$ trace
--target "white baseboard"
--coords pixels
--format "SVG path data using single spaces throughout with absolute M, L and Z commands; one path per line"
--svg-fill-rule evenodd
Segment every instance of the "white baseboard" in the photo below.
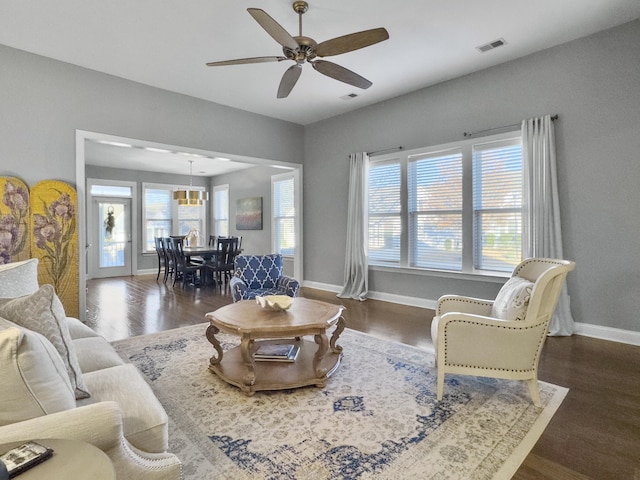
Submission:
M 157 274 L 157 268 L 153 268 L 155 269 L 139 269 L 133 274 L 136 275 L 140 275 Z
M 575 322 L 575 334 L 599 339 L 640 346 L 640 332 L 626 330 L 584 323 Z M 370 291 L 367 298 L 407 305 L 435 310 L 438 300 L 424 299 L 381 292 L 376 292 Z M 304 281 L 302 286 L 306 287 L 338 293 L 342 290 L 342 286 L 321 283 L 308 281 Z
M 331 292 L 338 293 L 342 290 L 342 286 L 321 283 L 317 282 L 308 281 L 304 280 L 301 285 L 304 287 L 312 288 Z
M 369 291 L 367 298 L 405 305 L 431 309 L 434 310 L 437 304 L 437 300 L 425 299 L 381 292 Z M 319 283 L 318 282 L 304 281 L 303 284 L 304 287 L 313 288 L 337 293 L 341 292 L 343 287 L 341 286 Z
M 575 324 L 575 333 L 579 335 L 633 345 L 640 346 L 640 332 L 626 330 L 603 326 L 577 322 Z

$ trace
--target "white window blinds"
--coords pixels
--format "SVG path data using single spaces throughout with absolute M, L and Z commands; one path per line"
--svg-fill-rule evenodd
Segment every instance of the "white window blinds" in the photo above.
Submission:
M 164 189 L 152 188 L 144 188 L 144 212 L 145 224 L 144 247 L 145 252 L 155 250 L 154 237 L 166 237 L 171 235 L 172 217 L 172 208 L 171 204 L 172 198 L 172 190 L 169 188 Z
M 523 245 L 527 244 L 522 227 L 524 199 L 521 136 L 514 131 L 478 139 L 468 139 L 447 144 L 421 148 L 399 154 L 395 152 L 370 161 L 368 186 L 369 190 L 369 261 L 370 265 L 467 273 L 498 272 L 510 272 L 523 256 Z
M 286 179 L 281 177 L 272 182 L 273 190 L 273 210 L 274 240 L 276 252 L 286 256 L 293 256 L 295 249 L 295 211 L 294 180 L 293 175 L 286 175 Z
M 510 272 L 522 258 L 523 186 L 522 146 L 519 139 L 473 146 L 473 202 L 475 249 L 475 269 Z
M 216 236 L 229 236 L 229 185 L 214 186 L 214 203 L 213 207 L 214 225 L 214 231 Z
M 445 152 L 439 152 L 410 159 L 408 166 L 409 224 L 409 260 L 411 266 L 424 268 L 454 270 L 458 271 L 462 269 L 462 202 L 463 198 L 462 181 L 462 152 L 458 149 Z
M 199 243 L 203 240 L 206 227 L 206 206 L 178 206 L 177 202 L 173 200 L 173 191 L 179 186 L 160 184 L 153 184 L 143 183 L 143 215 L 144 219 L 143 242 L 143 252 L 155 252 L 155 246 L 154 237 L 166 237 L 172 235 L 185 235 L 192 231 L 197 231 L 199 235 Z
M 400 249 L 402 229 L 401 224 L 401 169 L 399 161 L 391 163 L 371 164 L 369 171 L 369 181 L 368 186 L 369 192 L 369 223 L 368 228 L 369 238 L 368 245 L 370 261 L 385 264 L 400 264 Z

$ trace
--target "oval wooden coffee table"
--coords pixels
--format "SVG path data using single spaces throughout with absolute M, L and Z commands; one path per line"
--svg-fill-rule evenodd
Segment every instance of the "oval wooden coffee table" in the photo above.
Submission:
M 343 306 L 297 297 L 288 311 L 276 311 L 262 308 L 253 300 L 246 300 L 228 305 L 206 314 L 210 324 L 205 335 L 216 351 L 210 360 L 209 369 L 227 382 L 238 387 L 249 396 L 257 391 L 287 389 L 313 385 L 324 388 L 328 378 L 338 369 L 342 356 L 342 347 L 336 343 L 346 324 L 342 316 Z M 262 344 L 284 344 L 296 345 L 300 350 L 294 362 L 278 361 L 256 361 L 254 354 Z M 220 332 L 238 336 L 241 340 L 240 345 L 224 352 L 215 336 Z M 327 337 L 327 329 L 336 327 L 329 341 Z M 314 342 L 303 339 L 308 335 L 314 335 Z

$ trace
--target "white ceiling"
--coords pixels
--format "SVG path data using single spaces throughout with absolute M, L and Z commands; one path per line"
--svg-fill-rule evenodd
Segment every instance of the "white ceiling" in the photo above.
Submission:
M 258 56 L 282 55 L 281 48 L 246 11 L 249 6 L 263 9 L 292 35 L 297 35 L 298 19 L 290 0 L 231 1 L 227 0 L 26 0 L 1 0 L 0 5 L 0 43 L 20 49 L 146 84 L 304 125 L 479 70 L 636 19 L 640 16 L 640 0 L 403 0 L 399 2 L 376 0 L 309 0 L 310 9 L 303 17 L 303 33 L 319 42 L 342 35 L 381 26 L 389 30 L 390 40 L 328 59 L 360 74 L 374 83 L 368 90 L 360 90 L 327 77 L 305 65 L 300 80 L 288 98 L 276 100 L 276 92 L 282 75 L 292 62 L 268 63 L 221 67 L 205 67 L 206 62 Z M 475 47 L 504 37 L 506 46 L 481 54 Z M 351 93 L 359 94 L 357 98 L 346 101 L 340 98 Z
M 120 169 L 156 172 L 171 174 L 200 176 L 209 177 L 228 173 L 252 167 L 257 160 L 228 155 L 217 155 L 213 152 L 199 151 L 166 145 L 160 145 L 129 139 L 123 139 L 112 137 L 111 140 L 85 140 L 85 164 Z
M 405 0 L 398 2 L 375 0 L 309 0 L 310 9 L 303 17 L 303 34 L 321 42 L 341 35 L 384 26 L 391 37 L 382 43 L 327 59 L 358 73 L 374 83 L 368 90 L 361 90 L 324 76 L 305 64 L 301 78 L 287 99 L 275 99 L 280 79 L 292 62 L 267 63 L 219 67 L 205 67 L 206 62 L 249 57 L 282 55 L 282 49 L 245 10 L 250 7 L 262 8 L 292 35 L 298 35 L 298 19 L 290 0 L 231 1 L 219 0 L 56 0 L 1 0 L 0 5 L 0 44 L 186 95 L 304 125 L 318 121 L 536 52 L 640 17 L 640 0 L 447 0 Z M 118 147 L 86 142 L 87 163 L 122 168 L 187 174 L 189 166 L 185 156 L 145 151 L 141 148 Z M 192 156 L 194 175 L 217 175 L 243 165 Z M 483 54 L 475 48 L 502 37 L 507 45 Z M 348 100 L 341 98 L 354 92 L 358 97 Z

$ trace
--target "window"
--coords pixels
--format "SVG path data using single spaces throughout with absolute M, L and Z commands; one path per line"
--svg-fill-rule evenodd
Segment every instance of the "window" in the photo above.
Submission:
M 459 148 L 448 151 L 410 157 L 408 164 L 408 188 L 409 200 L 408 204 L 409 224 L 410 265 L 414 267 L 451 270 L 460 270 L 462 266 L 462 215 L 463 211 L 462 168 L 462 153 Z
M 133 195 L 133 186 L 109 185 L 101 183 L 91 183 L 90 192 L 92 196 L 120 197 L 127 198 L 131 198 Z M 102 182 L 104 181 L 98 180 L 89 179 L 90 182 Z
M 276 175 L 272 177 L 272 210 L 273 214 L 272 225 L 274 251 L 285 256 L 293 256 L 295 249 L 295 207 L 294 176 L 292 172 L 280 175 Z
M 213 190 L 213 213 L 214 233 L 218 236 L 229 236 L 229 185 L 222 185 L 218 186 L 215 186 Z
M 389 163 L 380 163 L 371 166 L 369 170 L 369 219 L 368 223 L 369 237 L 369 259 L 377 263 L 396 265 L 400 265 L 401 211 L 401 170 L 399 161 L 393 161 Z
M 155 249 L 154 241 L 154 237 L 166 237 L 172 234 L 172 210 L 171 206 L 172 194 L 172 189 L 164 188 L 150 188 L 144 187 L 143 210 L 144 219 L 143 242 L 143 251 L 151 251 Z
M 510 272 L 523 256 L 523 203 L 522 151 L 520 135 L 514 132 L 417 150 L 398 155 L 387 155 L 370 160 L 368 183 L 369 193 L 368 244 L 370 264 L 386 266 L 462 272 L 487 271 Z
M 475 250 L 474 254 L 475 268 L 482 270 L 511 271 L 516 264 L 520 262 L 523 256 L 523 176 L 522 147 L 519 139 L 473 146 L 473 202 Z
M 143 183 L 143 215 L 144 219 L 143 238 L 143 252 L 155 252 L 154 237 L 160 236 L 165 237 L 171 235 L 185 235 L 192 230 L 197 230 L 202 240 L 206 228 L 205 216 L 206 206 L 179 206 L 173 199 L 173 192 L 178 186 L 159 184 L 151 184 Z
M 206 228 L 205 225 L 205 206 L 196 206 L 178 205 L 178 235 L 186 235 L 193 231 L 197 232 L 199 237 L 198 242 L 202 244 Z

